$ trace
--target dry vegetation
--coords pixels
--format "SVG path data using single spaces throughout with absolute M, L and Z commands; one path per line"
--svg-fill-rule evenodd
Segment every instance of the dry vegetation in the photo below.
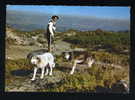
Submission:
M 129 84 L 129 65 L 130 61 L 129 54 L 129 41 L 129 33 L 119 33 L 121 34 L 116 33 L 97 31 L 81 32 L 73 30 L 68 30 L 70 31 L 66 32 L 57 34 L 57 37 L 60 37 L 61 35 L 62 34 L 62 37 L 67 37 L 63 39 L 72 44 L 73 47 L 80 47 L 87 48 L 87 49 L 93 56 L 96 61 L 101 61 L 107 63 L 117 64 L 122 66 L 122 69 L 120 69 L 112 68 L 111 66 L 107 66 L 103 67 L 99 65 L 94 64 L 91 68 L 81 70 L 77 69 L 74 75 L 69 75 L 69 71 L 71 70 L 71 65 L 69 68 L 65 68 L 62 64 L 64 64 L 68 65 L 68 62 L 64 62 L 61 55 L 57 56 L 56 57 L 56 67 L 53 72 L 59 72 L 63 78 L 59 84 L 56 84 L 52 87 L 48 86 L 37 91 L 52 92 L 95 92 L 97 86 L 105 87 L 104 84 L 105 81 L 109 81 L 109 87 L 118 80 L 123 79 L 127 81 Z M 27 79 L 31 77 L 31 76 L 16 76 L 12 73 L 15 71 L 20 70 L 30 71 L 28 75 L 30 75 L 31 72 L 32 74 L 32 66 L 28 63 L 27 59 L 15 59 L 17 60 L 6 59 L 5 73 L 6 83 L 6 90 L 9 91 L 7 87 L 13 85 L 18 79 L 21 83 L 22 82 L 27 78 Z M 19 36 L 20 36 L 24 35 L 25 37 L 30 38 L 31 36 L 35 36 L 37 35 L 42 36 L 39 34 L 44 32 L 42 30 L 38 30 L 33 32 L 26 32 L 14 31 L 16 30 L 12 31 Z M 8 38 L 6 41 L 9 46 L 14 43 L 14 40 Z M 102 49 L 104 49 L 103 51 L 101 50 L 96 49 L 99 45 L 100 43 Z M 128 53 L 124 53 L 123 54 L 124 50 L 128 50 Z M 72 32 L 76 33 L 72 37 Z M 13 54 L 17 56 L 17 51 Z M 67 33 L 71 34 L 67 36 Z M 43 42 L 39 40 L 41 43 Z M 9 50 L 7 47 L 7 51 Z

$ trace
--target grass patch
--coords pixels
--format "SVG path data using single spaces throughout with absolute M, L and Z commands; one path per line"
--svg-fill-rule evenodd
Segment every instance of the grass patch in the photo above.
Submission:
M 98 47 L 100 44 L 102 49 L 103 48 L 109 50 L 111 52 L 116 52 L 120 53 L 118 52 L 122 51 L 126 49 L 129 49 L 130 43 L 130 35 L 127 31 L 126 33 L 112 32 L 111 33 L 109 32 L 100 31 L 102 32 L 93 31 L 79 32 L 76 31 L 76 35 L 68 36 L 63 39 L 65 41 L 74 44 L 72 45 L 76 45 L 76 46 L 85 48 Z
M 110 53 L 102 51 L 97 51 L 99 52 L 95 51 L 91 51 L 91 54 L 94 56 L 95 60 L 107 63 L 116 64 L 127 66 L 128 66 L 130 62 L 129 63 L 130 59 L 129 56 L 121 54 L 117 55 L 119 54 Z
M 107 79 L 110 83 L 110 87 L 115 82 L 120 79 L 129 79 L 129 73 L 127 69 L 125 68 L 121 69 L 123 70 L 114 69 L 110 67 L 109 66 L 105 69 L 100 66 L 96 65 L 93 65 L 93 67 L 86 70 L 83 71 L 85 72 L 80 71 L 76 71 L 74 75 L 69 75 L 69 73 L 65 73 L 61 74 L 63 78 L 63 79 L 60 83 L 56 83 L 53 87 L 49 87 L 49 84 L 47 88 L 42 88 L 44 89 L 37 90 L 37 92 L 88 92 L 95 91 L 96 86 L 103 86 L 104 88 L 104 83 Z M 13 84 L 11 83 L 16 81 L 14 80 L 20 80 L 20 82 L 23 82 L 25 78 L 26 77 L 18 77 L 11 75 L 11 71 L 19 69 L 23 69 L 27 70 L 32 69 L 32 68 L 27 61 L 28 60 L 22 59 L 18 60 L 6 60 L 6 85 Z M 62 71 L 59 64 L 55 64 L 57 65 L 54 71 L 57 71 L 62 72 Z
M 30 70 L 32 67 L 26 59 L 21 59 L 17 60 L 6 60 L 5 63 L 5 72 L 6 84 L 8 84 L 12 82 L 13 82 L 14 79 L 18 77 L 13 76 L 11 73 L 12 71 L 17 70 L 23 69 L 24 70 Z

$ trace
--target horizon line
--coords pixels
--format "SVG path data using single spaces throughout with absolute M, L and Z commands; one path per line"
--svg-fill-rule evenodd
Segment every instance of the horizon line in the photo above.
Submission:
M 77 15 L 63 14 L 59 14 L 61 16 L 70 16 L 79 17 L 88 18 L 88 17 L 92 18 L 103 19 L 116 20 L 130 20 L 130 16 L 129 18 L 120 18 L 106 17 L 102 17 L 94 16 L 86 15 L 88 16 L 80 15 L 79 16 Z M 35 13 L 34 11 L 28 10 L 21 10 L 15 9 L 17 10 L 13 9 L 15 10 L 11 9 L 6 9 L 6 14 L 8 10 L 9 11 L 13 11 L 24 12 L 31 12 L 33 14 L 39 13 L 45 15 L 43 14 L 47 14 L 51 16 L 54 15 L 58 15 L 56 14 L 55 14 L 44 12 L 45 13 L 41 12 L 37 12 Z

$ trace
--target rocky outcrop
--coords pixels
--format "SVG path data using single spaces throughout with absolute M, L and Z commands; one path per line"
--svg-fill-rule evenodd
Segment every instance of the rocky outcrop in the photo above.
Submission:
M 128 84 L 125 80 L 119 80 L 113 84 L 112 85 L 110 88 L 107 84 L 103 84 L 105 85 L 105 87 L 99 86 L 97 86 L 95 90 L 96 90 L 96 93 L 121 93 L 126 94 L 124 93 L 129 93 L 129 84 L 128 86 L 129 82 Z
M 34 45 L 39 47 L 43 47 L 47 40 L 43 37 L 39 35 L 41 35 L 42 34 L 35 36 L 27 37 L 24 35 L 20 36 L 22 35 L 17 35 L 16 32 L 15 33 L 12 29 L 8 28 L 6 31 L 6 39 L 8 43 L 7 44 L 10 42 L 10 44 L 17 45 L 24 45 L 22 46 Z M 27 34 L 29 34 L 28 32 Z
M 39 72 L 36 76 L 36 80 L 34 81 L 32 81 L 30 80 L 33 74 L 32 72 L 29 76 L 25 77 L 27 78 L 22 78 L 21 80 L 17 79 L 19 80 L 14 80 L 14 82 L 12 82 L 12 84 L 6 86 L 5 89 L 6 91 L 11 92 L 31 92 L 44 91 L 48 88 L 50 89 L 55 87 L 55 88 L 61 85 L 63 81 L 63 76 L 62 78 L 63 73 L 59 71 L 54 71 L 52 76 L 44 76 L 44 78 L 42 79 L 40 79 L 40 75 Z

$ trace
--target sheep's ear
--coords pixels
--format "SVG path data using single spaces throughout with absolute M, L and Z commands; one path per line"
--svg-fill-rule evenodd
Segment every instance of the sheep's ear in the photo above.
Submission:
M 91 54 L 91 56 L 94 60 L 95 59 L 95 55 L 93 54 Z
M 72 56 L 72 52 L 69 52 L 69 55 Z
M 65 55 L 66 52 L 62 52 L 62 55 Z
M 31 59 L 34 59 L 35 57 L 36 56 L 32 56 Z
M 64 57 L 65 56 L 65 52 L 62 52 L 62 56 Z
M 69 56 L 70 56 L 69 59 L 70 60 L 72 60 L 73 56 L 73 53 L 72 52 L 68 52 Z
M 62 52 L 62 55 L 64 55 L 64 52 Z
M 41 61 L 41 59 L 40 58 L 36 56 L 36 58 L 39 64 Z

